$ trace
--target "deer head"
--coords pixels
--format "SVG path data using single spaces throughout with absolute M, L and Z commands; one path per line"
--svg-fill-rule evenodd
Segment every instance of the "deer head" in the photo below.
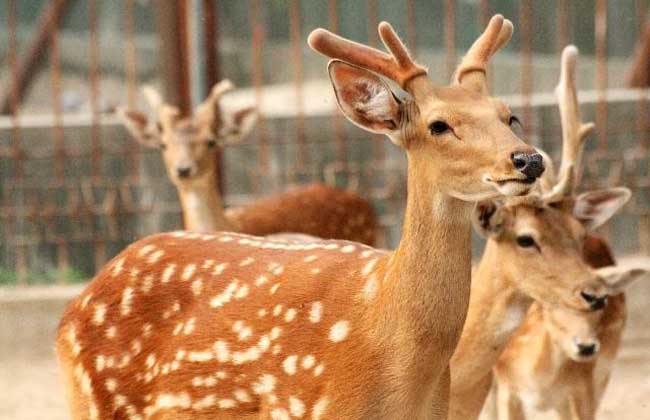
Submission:
M 143 92 L 154 113 L 150 116 L 142 112 L 122 108 L 118 109 L 118 114 L 129 132 L 138 142 L 147 147 L 158 147 L 161 151 L 169 177 L 178 187 L 195 182 L 213 181 L 215 177 L 216 157 L 216 148 L 238 142 L 248 134 L 254 126 L 257 116 L 254 108 L 249 107 L 233 111 L 225 111 L 221 109 L 220 100 L 224 94 L 233 89 L 232 83 L 228 80 L 223 80 L 215 85 L 207 99 L 196 107 L 192 116 L 183 117 L 177 108 L 164 103 L 159 94 L 152 87 L 144 87 Z
M 379 34 L 389 54 L 342 38 L 320 28 L 311 33 L 308 42 L 313 49 L 333 59 L 327 67 L 339 107 L 348 119 L 365 130 L 386 135 L 396 144 L 405 149 L 409 159 L 410 176 L 436 181 L 436 187 L 451 196 L 468 201 L 504 195 L 519 195 L 527 193 L 534 182 L 544 171 L 542 156 L 521 141 L 511 128 L 517 121 L 505 103 L 487 95 L 486 73 L 490 57 L 510 39 L 513 28 L 511 22 L 496 14 L 490 21 L 485 31 L 472 46 L 456 71 L 453 83 L 449 86 L 436 86 L 427 76 L 427 70 L 413 60 L 390 24 L 383 22 L 378 26 Z M 401 100 L 379 76 L 383 76 L 400 86 L 408 94 Z
M 606 190 L 587 192 L 574 197 L 576 174 L 583 143 L 593 124 L 581 124 L 575 84 L 576 47 L 570 46 L 563 51 L 561 77 L 557 92 L 562 123 L 563 141 L 562 163 L 557 181 L 550 165 L 538 192 L 528 197 L 508 199 L 504 202 L 484 201 L 477 204 L 473 217 L 475 230 L 488 239 L 486 254 L 493 264 L 500 266 L 522 291 L 539 302 L 553 306 L 561 305 L 580 310 L 596 310 L 601 308 L 607 295 L 607 289 L 598 273 L 592 270 L 583 258 L 583 244 L 587 233 L 599 227 L 615 214 L 630 199 L 630 191 L 625 188 L 614 188 Z
M 600 347 L 600 337 L 606 327 L 603 321 L 608 315 L 607 309 L 591 312 L 579 312 L 560 307 L 543 308 L 542 318 L 544 322 L 544 326 L 556 345 L 560 347 L 567 357 L 577 362 L 589 361 L 596 356 Z M 650 275 L 650 261 L 644 266 L 611 266 L 598 269 L 598 273 L 604 280 L 607 286 L 609 295 L 617 295 L 623 293 L 626 288 L 634 282 Z

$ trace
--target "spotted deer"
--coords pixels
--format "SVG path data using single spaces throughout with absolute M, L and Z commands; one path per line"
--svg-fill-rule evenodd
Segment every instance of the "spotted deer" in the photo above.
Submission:
M 490 419 L 533 419 L 552 411 L 561 420 L 595 420 L 598 406 L 608 384 L 612 366 L 618 352 L 626 319 L 625 288 L 638 279 L 650 276 L 650 259 L 643 264 L 636 263 L 629 266 L 607 266 L 599 270 L 610 288 L 610 296 L 603 310 L 590 313 L 569 311 L 562 308 L 547 307 L 536 303 L 530 309 L 523 324 L 506 347 L 494 369 L 494 383 Z M 609 260 L 614 263 L 606 242 L 585 247 L 592 252 L 591 256 L 600 264 Z
M 576 312 L 585 317 L 596 317 L 610 290 L 604 282 L 607 278 L 592 269 L 583 257 L 585 237 L 615 214 L 629 199 L 630 191 L 622 188 L 588 192 L 574 196 L 575 182 L 583 143 L 594 125 L 581 123 L 575 83 L 577 48 L 570 46 L 563 51 L 561 63 L 561 76 L 557 91 L 563 136 L 563 153 L 561 167 L 557 180 L 549 159 L 539 190 L 523 198 L 508 198 L 502 202 L 491 200 L 478 203 L 473 218 L 476 231 L 487 239 L 484 253 L 473 275 L 468 315 L 458 346 L 451 360 L 451 378 L 450 419 L 477 419 L 492 384 L 492 369 L 511 336 L 524 321 L 526 312 L 534 300 L 547 307 L 568 312 Z
M 487 95 L 485 74 L 490 57 L 510 38 L 513 24 L 496 15 L 462 60 L 452 86 L 434 86 L 425 69 L 413 61 L 392 27 L 385 21 L 377 27 L 388 54 L 317 29 L 308 37 L 310 47 L 334 59 L 327 67 L 339 105 L 346 117 L 368 131 L 386 134 L 408 157 L 408 191 L 402 238 L 395 252 L 379 251 L 358 243 L 342 241 L 293 242 L 229 233 L 206 234 L 182 232 L 159 234 L 134 243 L 105 266 L 80 296 L 70 303 L 62 318 L 57 339 L 57 353 L 66 383 L 73 418 L 192 419 L 224 418 L 241 419 L 337 418 L 346 419 L 445 419 L 449 384 L 449 361 L 460 336 L 469 298 L 471 257 L 471 200 L 528 193 L 543 170 L 542 158 L 511 130 L 512 115 L 504 103 Z M 390 78 L 410 95 L 400 100 L 379 76 Z
M 159 94 L 149 86 L 142 89 L 154 113 L 150 115 L 139 111 L 120 108 L 118 114 L 129 132 L 141 145 L 160 149 L 169 177 L 177 189 L 182 209 L 185 229 L 198 232 L 233 231 L 255 235 L 266 235 L 282 233 L 300 233 L 327 239 L 343 239 L 362 242 L 370 245 L 374 243 L 378 227 L 377 217 L 370 203 L 356 194 L 319 183 L 315 183 L 290 189 L 236 208 L 224 209 L 224 203 L 218 188 L 217 163 L 217 148 L 241 141 L 254 127 L 258 115 L 252 106 L 233 111 L 222 109 L 221 98 L 234 87 L 229 80 L 223 80 L 215 85 L 207 99 L 196 108 L 192 116 L 182 117 L 178 109 L 164 102 Z

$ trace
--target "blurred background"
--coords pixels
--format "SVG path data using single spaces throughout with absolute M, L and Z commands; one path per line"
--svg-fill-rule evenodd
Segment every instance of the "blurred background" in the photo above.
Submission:
M 346 122 L 336 109 L 326 71 L 326 60 L 307 48 L 306 36 L 319 25 L 361 42 L 378 45 L 377 23 L 388 19 L 435 81 L 446 84 L 459 59 L 494 12 L 502 13 L 515 23 L 514 39 L 494 59 L 489 76 L 493 94 L 504 97 L 522 121 L 526 140 L 559 158 L 561 129 L 553 90 L 559 74 L 559 51 L 570 42 L 580 49 L 578 80 L 584 120 L 594 120 L 597 129 L 587 143 L 582 189 L 624 185 L 632 189 L 634 196 L 623 212 L 603 229 L 619 258 L 650 254 L 650 84 L 650 0 L 585 1 L 433 0 L 248 0 L 244 1 L 186 0 L 0 0 L 0 356 L 0 388 L 11 392 L 0 395 L 0 418 L 66 418 L 52 357 L 52 336 L 62 306 L 105 262 L 134 240 L 151 233 L 181 228 L 180 208 L 175 191 L 166 174 L 158 151 L 142 148 L 130 138 L 113 113 L 119 104 L 146 109 L 140 88 L 144 83 L 157 86 L 167 100 L 185 112 L 201 101 L 214 83 L 228 77 L 240 88 L 226 99 L 234 103 L 256 104 L 264 117 L 244 143 L 228 147 L 220 154 L 221 187 L 228 205 L 237 205 L 297 183 L 316 180 L 351 189 L 371 199 L 382 219 L 381 246 L 393 247 L 399 239 L 405 196 L 405 160 L 402 152 L 384 139 L 373 137 Z M 621 361 L 635 367 L 616 374 L 616 384 L 631 381 L 640 393 L 638 405 L 650 409 L 650 318 L 644 316 L 643 306 L 650 301 L 650 286 L 638 285 L 631 294 L 629 325 Z M 621 415 L 621 395 L 633 399 L 626 385 L 611 386 L 602 415 Z M 480 255 L 480 241 L 476 241 L 474 256 Z

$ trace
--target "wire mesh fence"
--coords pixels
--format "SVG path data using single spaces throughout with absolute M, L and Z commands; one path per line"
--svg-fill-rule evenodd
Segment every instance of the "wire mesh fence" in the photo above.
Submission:
M 559 50 L 568 43 L 576 43 L 582 53 L 578 76 L 585 117 L 596 122 L 596 134 L 589 140 L 583 177 L 583 189 L 625 184 L 635 192 L 632 201 L 606 231 L 618 252 L 650 254 L 650 92 L 625 89 L 624 76 L 647 15 L 648 1 L 597 2 L 585 4 L 560 0 L 550 2 L 375 0 L 355 2 L 306 0 L 225 2 L 207 0 L 174 2 L 137 0 L 120 1 L 6 0 L 0 7 L 3 31 L 0 49 L 0 156 L 0 283 L 33 283 L 66 282 L 87 279 L 108 259 L 139 236 L 181 227 L 178 201 L 158 153 L 138 146 L 120 125 L 113 112 L 117 105 L 142 106 L 139 86 L 149 82 L 162 87 L 167 99 L 188 111 L 219 78 L 231 78 L 240 88 L 230 100 L 255 103 L 264 116 L 251 137 L 222 151 L 220 170 L 226 202 L 234 206 L 285 188 L 289 184 L 318 180 L 353 190 L 371 199 L 381 216 L 384 246 L 394 246 L 399 238 L 405 195 L 405 161 L 401 152 L 384 139 L 368 135 L 344 121 L 336 109 L 326 76 L 325 61 L 306 47 L 306 34 L 321 25 L 351 38 L 377 45 L 376 25 L 380 20 L 390 20 L 437 82 L 446 82 L 463 52 L 493 12 L 502 12 L 515 23 L 515 38 L 491 66 L 490 79 L 493 92 L 506 98 L 522 119 L 527 140 L 557 156 L 560 144 L 559 118 L 551 91 L 559 73 Z

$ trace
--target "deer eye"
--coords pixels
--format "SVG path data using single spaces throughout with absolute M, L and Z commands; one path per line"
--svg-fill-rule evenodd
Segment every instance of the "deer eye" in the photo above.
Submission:
M 532 247 L 537 245 L 535 241 L 532 236 L 528 235 L 521 235 L 516 238 L 517 243 L 520 247 L 527 248 Z
M 432 135 L 440 135 L 445 133 L 450 130 L 450 128 L 448 124 L 443 121 L 435 121 L 429 125 L 429 130 Z
M 167 149 L 167 145 L 166 144 L 161 142 L 158 146 L 160 150 L 164 150 L 163 151 Z
M 514 116 L 516 115 L 512 115 L 509 117 L 508 124 L 511 128 L 512 127 L 515 125 L 519 126 L 520 127 L 522 126 L 521 122 L 518 117 Z
M 210 148 L 215 147 L 217 143 L 216 144 L 216 140 L 212 139 L 207 142 L 207 146 Z

